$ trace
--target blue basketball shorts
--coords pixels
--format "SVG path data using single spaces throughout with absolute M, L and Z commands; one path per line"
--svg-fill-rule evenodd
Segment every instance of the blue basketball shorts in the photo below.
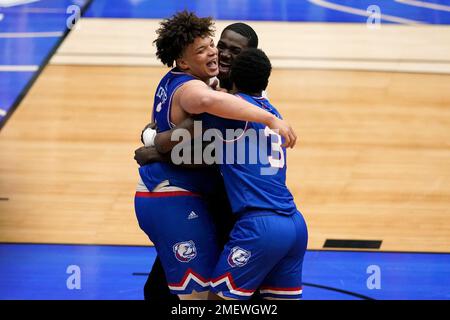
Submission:
M 303 260 L 307 245 L 308 234 L 306 224 L 300 212 L 287 216 L 265 211 L 253 211 L 241 216 L 236 223 L 230 235 L 230 239 L 223 250 L 213 273 L 211 283 L 212 291 L 224 297 L 243 300 L 249 299 L 254 292 L 259 289 L 263 298 L 287 299 L 300 299 L 302 295 L 302 270 Z
M 220 251 L 217 241 L 215 229 L 213 222 L 208 212 L 203 198 L 198 194 L 186 191 L 177 191 L 173 192 L 136 192 L 135 199 L 135 210 L 140 227 L 147 235 L 154 244 L 163 265 L 170 291 L 175 294 L 189 294 L 194 290 L 198 292 L 210 290 L 210 277 L 219 257 Z

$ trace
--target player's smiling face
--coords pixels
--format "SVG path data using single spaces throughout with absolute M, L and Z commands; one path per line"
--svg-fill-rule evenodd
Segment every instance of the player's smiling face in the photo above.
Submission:
M 229 78 L 232 63 L 236 57 L 240 52 L 248 47 L 248 39 L 244 36 L 234 31 L 230 30 L 225 30 L 222 34 L 217 46 L 219 53 L 219 76 L 221 79 L 225 78 Z
M 218 52 L 211 37 L 198 37 L 188 46 L 186 48 L 183 53 L 181 58 L 177 60 L 177 66 L 184 71 L 204 81 L 206 81 L 213 77 L 218 75 L 219 71 L 218 64 Z

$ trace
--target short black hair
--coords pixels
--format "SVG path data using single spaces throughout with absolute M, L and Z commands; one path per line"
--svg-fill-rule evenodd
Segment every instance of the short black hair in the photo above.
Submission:
M 253 48 L 257 48 L 258 46 L 258 37 L 256 33 L 253 28 L 248 25 L 244 23 L 238 22 L 239 23 L 234 23 L 227 26 L 222 32 L 222 33 L 227 30 L 230 30 L 235 32 L 247 38 L 248 40 L 248 47 Z
M 164 20 L 160 23 L 160 28 L 156 31 L 158 35 L 157 39 L 154 42 L 157 48 L 156 56 L 161 62 L 171 68 L 176 60 L 176 59 L 180 58 L 185 48 L 190 44 L 198 37 L 213 36 L 214 34 L 214 23 L 211 17 L 200 18 L 193 13 L 185 10 L 175 14 L 171 18 Z
M 259 93 L 267 88 L 268 82 L 272 68 L 270 60 L 262 50 L 254 48 L 249 48 L 244 50 L 237 56 L 232 65 L 231 69 L 230 78 L 240 92 L 250 94 Z

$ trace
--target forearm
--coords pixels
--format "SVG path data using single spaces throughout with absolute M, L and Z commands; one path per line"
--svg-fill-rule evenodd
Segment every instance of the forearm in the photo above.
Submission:
M 139 165 L 142 166 L 152 163 L 159 162 L 172 163 L 173 165 L 172 159 L 170 153 L 162 154 L 158 152 L 154 147 L 141 147 L 135 150 L 135 154 L 134 158 Z M 191 160 L 191 164 L 183 164 L 185 163 L 177 164 L 173 164 L 185 168 L 190 169 L 203 168 L 209 166 L 204 163 L 198 164 L 194 164 Z
M 135 154 L 134 158 L 139 165 L 142 166 L 150 163 L 159 162 L 170 162 L 170 155 L 160 154 L 162 153 L 157 152 L 156 148 L 154 147 L 147 147 L 143 146 L 135 150 Z
M 158 151 L 159 152 L 164 154 L 168 153 L 172 150 L 174 146 L 181 142 L 178 140 L 171 141 L 173 140 L 171 138 L 174 131 L 180 129 L 189 131 L 190 136 L 193 136 L 194 128 L 194 120 L 191 118 L 187 118 L 182 122 L 174 128 L 168 131 L 162 132 L 157 134 L 155 138 L 155 146 Z
M 224 118 L 245 121 L 262 123 L 269 126 L 274 120 L 275 116 L 268 112 L 248 102 L 243 99 L 226 93 L 209 90 L 210 91 L 202 92 L 202 96 L 192 96 L 186 95 L 186 98 L 189 98 L 184 105 L 186 111 L 195 114 L 204 113 L 204 112 Z
M 158 133 L 155 138 L 155 146 L 158 152 L 162 154 L 166 154 L 170 152 L 175 145 L 179 143 L 178 141 L 172 141 L 171 139 L 172 131 L 165 131 L 167 132 Z
M 215 92 L 216 94 L 212 102 L 212 103 L 207 106 L 204 112 L 205 112 L 224 118 L 245 121 L 262 123 L 266 125 L 270 124 L 274 117 L 274 115 L 246 101 L 245 100 L 229 94 L 219 92 Z M 220 93 L 220 97 L 216 95 Z
M 208 167 L 209 165 L 205 163 L 203 157 L 201 159 L 201 163 L 195 163 L 195 152 L 199 152 L 203 155 L 203 145 L 197 146 L 190 140 L 189 145 L 185 144 L 186 149 L 182 150 L 183 154 L 178 154 L 178 156 L 181 156 L 185 162 L 174 161 L 173 157 L 177 157 L 176 153 L 174 154 L 170 151 L 164 155 L 165 162 L 169 162 L 177 166 L 188 169 L 196 169 Z M 189 155 L 186 159 L 183 155 L 186 151 Z M 183 142 L 174 141 L 175 145 Z
M 285 121 L 266 111 L 240 98 L 221 92 L 213 91 L 200 81 L 195 80 L 189 82 L 178 90 L 173 99 L 185 111 L 192 114 L 208 113 L 220 117 L 230 119 L 253 122 L 262 123 L 282 136 L 285 140 L 282 146 L 287 147 L 294 147 L 297 138 L 295 133 L 291 126 Z

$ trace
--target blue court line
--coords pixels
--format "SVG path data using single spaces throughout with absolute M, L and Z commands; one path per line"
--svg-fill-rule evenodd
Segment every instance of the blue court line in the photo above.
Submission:
M 225 0 L 211 0 L 207 1 L 199 0 L 184 1 L 176 0 L 146 0 L 142 1 L 124 0 L 95 0 L 86 13 L 86 17 L 107 18 L 148 18 L 159 19 L 169 17 L 177 11 L 187 9 L 195 12 L 201 16 L 210 16 L 220 20 L 240 20 L 283 21 L 315 22 L 366 23 L 367 18 L 349 13 L 337 11 L 319 6 L 306 0 L 245 0 L 241 1 Z M 365 11 L 372 5 L 377 5 L 381 9 L 381 13 L 431 24 L 450 24 L 450 13 L 443 11 L 411 6 L 391 0 L 325 0 L 331 3 L 347 6 Z M 447 0 L 433 2 L 447 5 Z
M 34 244 L 0 244 L 0 299 L 116 299 L 120 300 L 143 299 L 142 289 L 156 254 L 154 247 L 136 246 Z M 304 290 L 303 294 L 304 300 L 352 300 L 366 297 L 376 299 L 446 299 L 450 299 L 450 254 L 422 253 L 353 252 L 345 251 L 315 251 L 311 250 L 306 253 L 303 271 Z M 79 266 L 81 289 L 68 289 L 67 282 L 74 273 L 67 272 L 69 266 Z M 371 278 L 370 266 L 377 266 L 380 271 L 380 289 L 369 289 L 367 284 Z

